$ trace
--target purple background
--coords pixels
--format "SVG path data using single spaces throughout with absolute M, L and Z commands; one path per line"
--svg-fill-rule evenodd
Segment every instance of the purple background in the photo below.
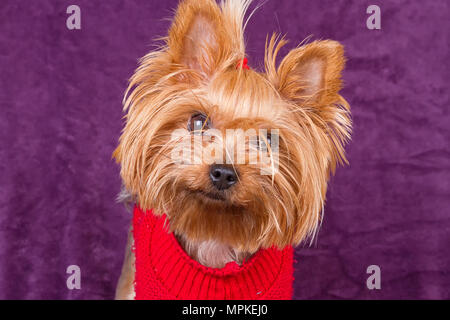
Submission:
M 114 200 L 120 189 L 119 167 L 110 159 L 123 125 L 121 100 L 129 78 L 138 64 L 136 60 L 152 49 L 154 37 L 165 35 L 176 1 L 124 1 L 112 0 L 30 1 L 1 0 L 0 8 L 0 299 L 112 299 L 121 266 L 130 214 Z M 266 34 L 275 31 L 287 34 L 292 48 L 310 34 L 315 39 L 331 38 L 345 44 L 348 61 L 344 76 L 346 87 L 342 92 L 351 104 L 354 122 L 353 140 L 347 149 L 350 165 L 339 170 L 330 185 L 323 226 L 315 246 L 297 248 L 295 298 L 300 299 L 395 299 L 450 298 L 449 135 L 448 93 L 449 75 L 449 34 L 448 1 L 374 1 L 382 10 L 382 30 L 366 29 L 366 9 L 373 1 L 329 0 L 325 1 L 269 0 L 252 18 L 246 33 L 250 67 L 261 67 Z M 71 4 L 80 5 L 82 13 L 82 30 L 69 31 L 66 27 L 66 7 Z M 71 264 L 80 265 L 82 274 L 81 290 L 68 290 L 66 286 L 66 267 Z M 380 265 L 382 275 L 381 290 L 368 290 L 366 268 L 372 264 Z

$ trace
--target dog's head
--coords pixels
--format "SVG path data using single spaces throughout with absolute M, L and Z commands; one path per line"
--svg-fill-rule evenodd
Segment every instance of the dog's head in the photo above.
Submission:
M 114 156 L 121 165 L 121 174 L 125 187 L 135 197 L 141 209 L 153 209 L 156 214 L 167 214 L 172 230 L 192 241 L 216 240 L 243 251 L 253 252 L 262 247 L 294 245 L 316 232 L 321 217 L 329 175 L 345 158 L 343 146 L 350 135 L 351 127 L 348 104 L 338 93 L 341 87 L 341 74 L 344 64 L 343 47 L 335 41 L 318 41 L 292 49 L 276 67 L 276 55 L 285 42 L 273 35 L 266 45 L 264 72 L 257 72 L 246 67 L 243 31 L 244 15 L 250 1 L 228 0 L 218 5 L 214 0 L 186 0 L 179 5 L 164 47 L 143 57 L 139 67 L 131 79 L 125 102 L 126 125 Z

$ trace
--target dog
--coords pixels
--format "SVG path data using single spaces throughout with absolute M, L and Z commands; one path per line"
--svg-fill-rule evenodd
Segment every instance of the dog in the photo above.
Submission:
M 277 54 L 288 41 L 275 34 L 267 38 L 263 73 L 248 67 L 244 39 L 245 14 L 250 4 L 250 0 L 185 0 L 180 2 L 163 46 L 143 57 L 129 84 L 124 100 L 126 123 L 113 156 L 120 165 L 125 194 L 136 204 L 122 271 L 116 290 L 116 299 L 288 299 L 292 298 L 293 248 L 302 242 L 314 239 L 321 222 L 328 180 L 338 165 L 347 163 L 344 148 L 351 136 L 351 119 L 349 103 L 338 93 L 342 86 L 341 75 L 345 62 L 343 46 L 335 41 L 325 40 L 302 44 L 291 50 L 277 66 Z

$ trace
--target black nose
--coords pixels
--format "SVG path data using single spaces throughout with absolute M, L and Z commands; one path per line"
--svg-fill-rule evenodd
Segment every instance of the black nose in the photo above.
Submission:
M 237 182 L 237 175 L 234 169 L 233 168 L 228 166 L 215 164 L 211 166 L 210 171 L 210 177 L 213 184 L 218 190 L 223 190 L 227 189 L 233 185 Z

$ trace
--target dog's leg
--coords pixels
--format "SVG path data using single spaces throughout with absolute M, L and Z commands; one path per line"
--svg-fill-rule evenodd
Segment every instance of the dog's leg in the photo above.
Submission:
M 125 253 L 124 262 L 119 280 L 117 286 L 115 296 L 115 300 L 134 300 L 135 296 L 134 286 L 135 272 L 135 255 L 132 249 L 134 242 L 132 231 L 132 227 L 130 227 Z

